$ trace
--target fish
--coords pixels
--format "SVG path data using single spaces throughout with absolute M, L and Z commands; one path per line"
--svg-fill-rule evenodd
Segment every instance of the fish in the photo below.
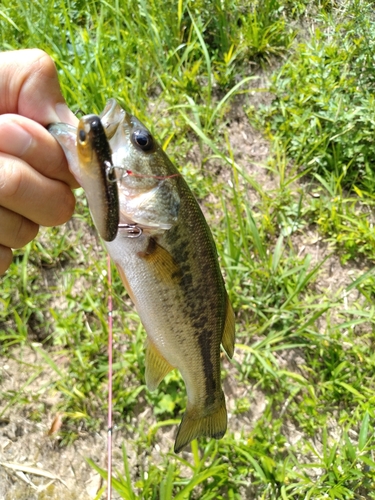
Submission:
M 200 207 L 185 180 L 147 128 L 135 117 L 126 112 L 114 99 L 110 99 L 99 117 L 106 136 L 95 143 L 92 114 L 82 117 L 77 128 L 64 124 L 53 124 L 48 129 L 63 148 L 71 171 L 85 191 L 95 224 L 106 248 L 139 315 L 147 334 L 145 357 L 145 379 L 148 390 L 154 391 L 170 371 L 178 368 L 186 386 L 187 404 L 175 438 L 174 450 L 177 454 L 194 439 L 204 436 L 221 439 L 227 431 L 227 409 L 221 379 L 221 345 L 229 358 L 233 358 L 235 337 L 235 318 L 219 265 L 217 250 L 210 230 Z M 111 227 L 111 210 L 103 201 L 107 196 L 106 191 L 113 182 L 116 177 L 119 221 L 116 236 L 110 240 L 105 238 L 107 225 Z M 86 158 L 92 158 L 93 172 L 106 171 L 107 177 L 89 173 L 91 163 Z M 112 157 L 108 160 L 108 147 L 99 145 L 108 141 Z M 101 159 L 97 150 L 107 151 Z M 97 192 L 92 188 L 97 182 Z M 102 208 L 94 207 L 97 202 Z M 111 181 L 106 183 L 110 174 Z

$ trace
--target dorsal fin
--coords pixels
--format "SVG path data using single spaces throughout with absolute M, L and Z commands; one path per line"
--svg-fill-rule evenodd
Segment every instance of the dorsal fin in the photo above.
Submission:
M 234 312 L 228 296 L 226 294 L 226 312 L 224 328 L 222 339 L 222 344 L 224 349 L 229 357 L 232 358 L 234 353 L 235 333 L 235 321 Z

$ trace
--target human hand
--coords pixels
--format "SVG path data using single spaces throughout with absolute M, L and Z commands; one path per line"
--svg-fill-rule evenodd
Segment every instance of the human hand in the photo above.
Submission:
M 12 248 L 20 248 L 33 239 L 38 233 L 39 225 L 50 226 L 62 224 L 70 218 L 74 210 L 75 199 L 71 189 L 78 186 L 68 169 L 65 156 L 57 142 L 44 127 L 52 122 L 65 122 L 76 126 L 78 121 L 66 105 L 61 93 L 55 66 L 51 58 L 44 52 L 38 49 L 23 50 L 0 53 L 0 275 L 4 273 L 12 261 Z

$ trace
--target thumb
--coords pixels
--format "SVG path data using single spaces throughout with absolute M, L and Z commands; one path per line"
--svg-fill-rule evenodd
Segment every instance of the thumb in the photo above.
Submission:
M 16 51 L 4 52 L 0 53 L 1 74 L 0 79 L 0 114 L 9 113 L 15 113 L 36 121 L 45 126 L 54 122 L 63 122 L 77 125 L 77 119 L 67 106 L 61 93 L 55 64 L 48 54 L 38 49 L 27 49 Z

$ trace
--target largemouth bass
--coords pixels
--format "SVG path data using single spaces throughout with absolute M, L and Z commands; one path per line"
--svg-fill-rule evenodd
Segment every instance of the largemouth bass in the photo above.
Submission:
M 64 149 L 72 172 L 85 190 L 94 222 L 133 302 L 147 333 L 145 364 L 146 386 L 153 391 L 172 368 L 178 368 L 185 382 L 187 394 L 187 406 L 177 433 L 174 449 L 177 453 L 195 438 L 202 436 L 222 438 L 227 429 L 227 414 L 220 374 L 220 345 L 231 359 L 234 349 L 234 316 L 219 266 L 216 248 L 209 228 L 198 204 L 185 181 L 146 127 L 138 120 L 126 112 L 112 99 L 107 104 L 101 116 L 90 115 L 82 117 L 77 128 L 64 124 L 53 124 L 48 128 Z M 108 202 L 111 197 L 108 192 L 113 184 L 117 184 L 119 207 L 118 229 L 115 238 L 111 217 L 116 217 L 116 202 Z M 105 138 L 97 124 L 98 119 L 104 127 Z M 105 144 L 108 141 L 112 153 L 110 159 Z

